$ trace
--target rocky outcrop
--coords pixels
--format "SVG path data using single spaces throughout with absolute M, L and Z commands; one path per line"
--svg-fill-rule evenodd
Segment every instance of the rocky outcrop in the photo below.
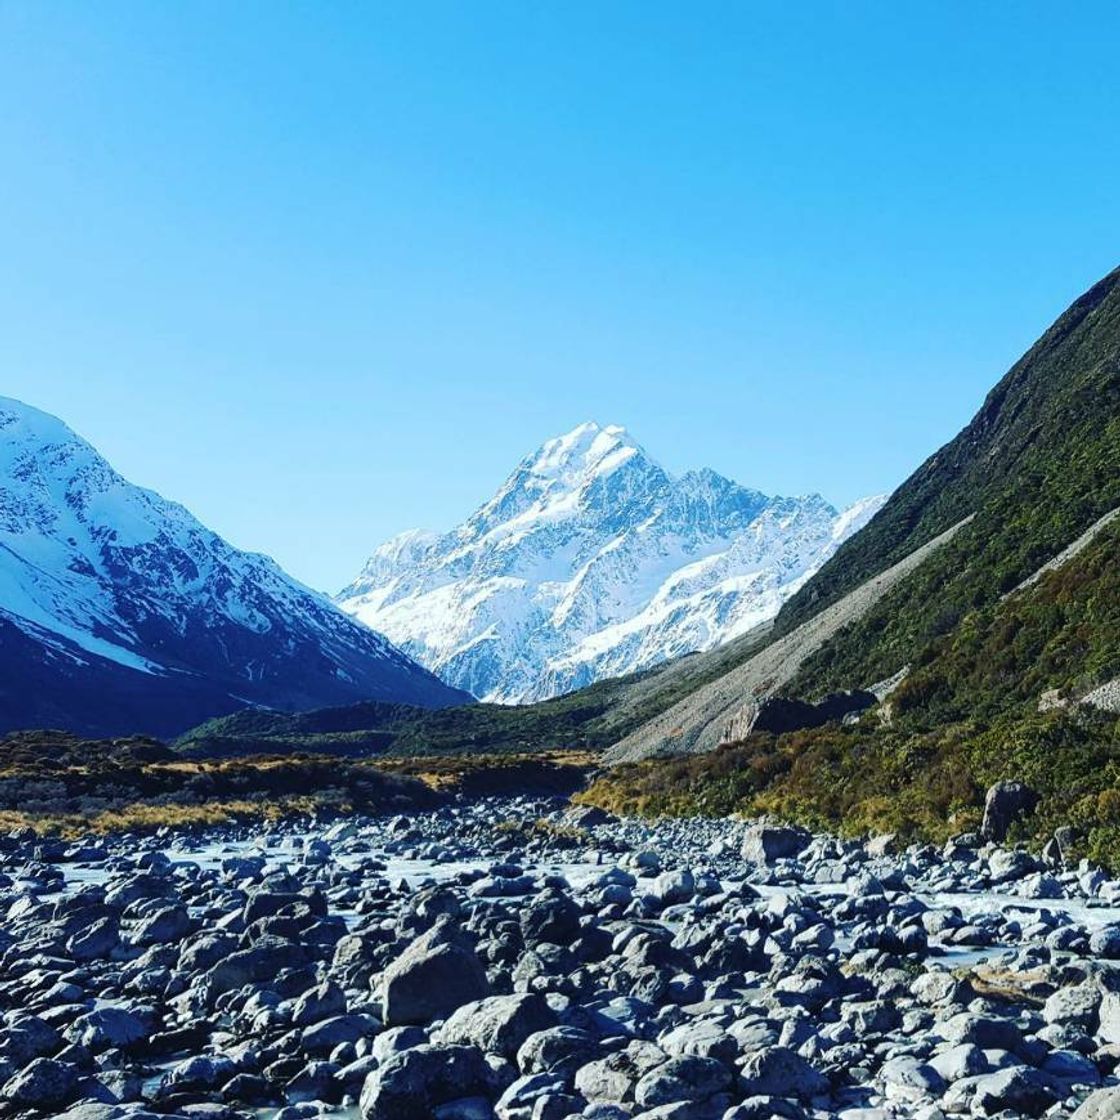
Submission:
M 1120 677 L 1102 685 L 1087 694 L 1082 698 L 1081 703 L 1110 714 L 1120 714 Z
M 1037 793 L 1018 781 L 1002 781 L 989 788 L 986 794 L 981 833 L 987 839 L 1001 841 L 1006 838 L 1013 824 L 1033 810 L 1039 799 Z
M 860 690 L 850 690 L 829 695 L 816 704 L 793 698 L 775 696 L 747 706 L 732 719 L 723 738 L 723 742 L 737 742 L 756 732 L 782 733 L 821 726 L 833 721 L 839 721 L 868 709 L 878 702 L 873 692 Z

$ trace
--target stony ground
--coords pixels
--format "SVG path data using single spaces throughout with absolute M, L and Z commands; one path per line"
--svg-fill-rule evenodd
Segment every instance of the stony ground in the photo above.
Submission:
M 374 1120 L 558 1120 L 562 1118 L 712 1120 L 1053 1115 L 1091 1120 L 1120 1116 L 1115 1070 L 1120 1054 L 1120 885 L 1088 867 L 1062 869 L 1057 845 L 1049 865 L 963 836 L 942 851 L 844 843 L 787 829 L 727 821 L 621 822 L 556 803 L 505 800 L 472 803 L 407 819 L 359 819 L 330 827 L 268 826 L 195 838 L 127 836 L 73 844 L 0 835 L 0 1115 L 84 1120 L 153 1117 L 308 1117 L 331 1112 Z

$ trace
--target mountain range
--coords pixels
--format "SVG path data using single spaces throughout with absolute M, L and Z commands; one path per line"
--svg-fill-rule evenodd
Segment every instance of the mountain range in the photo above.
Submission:
M 558 695 L 600 680 L 650 668 L 674 657 L 719 646 L 769 619 L 817 571 L 843 541 L 869 521 L 886 498 L 873 496 L 840 513 L 817 494 L 797 498 L 771 497 L 705 469 L 672 477 L 622 427 L 587 423 L 548 442 L 521 461 L 494 496 L 457 527 L 443 534 L 411 530 L 377 548 L 356 580 L 336 597 L 341 607 L 383 633 L 445 681 L 490 702 L 525 703 Z
M 254 704 L 288 710 L 379 698 L 435 707 L 470 700 L 412 661 L 383 637 L 341 611 L 326 597 L 299 584 L 265 556 L 239 551 L 196 520 L 185 508 L 126 481 L 88 444 L 58 419 L 15 400 L 0 397 L 0 729 L 50 726 L 91 734 L 176 733 L 208 717 Z

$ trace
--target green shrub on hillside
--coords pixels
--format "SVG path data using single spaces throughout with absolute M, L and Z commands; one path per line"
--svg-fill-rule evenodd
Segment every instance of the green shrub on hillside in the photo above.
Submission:
M 1120 273 L 1118 269 L 1078 300 L 994 388 L 972 423 L 907 479 L 868 526 L 842 546 L 818 574 L 780 611 L 775 630 L 784 633 L 971 513 L 975 519 L 857 623 L 847 628 L 804 666 L 798 684 L 809 692 L 869 683 L 930 655 L 927 647 L 950 634 L 974 611 L 987 610 L 1105 514 L 1120 506 Z

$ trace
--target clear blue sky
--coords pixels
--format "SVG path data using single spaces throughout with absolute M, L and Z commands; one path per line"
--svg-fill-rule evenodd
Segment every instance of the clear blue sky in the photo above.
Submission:
M 61 415 L 133 479 L 182 501 L 236 544 L 269 552 L 305 581 L 335 591 L 381 539 L 408 526 L 449 527 L 487 496 L 522 453 L 584 419 L 625 424 L 670 470 L 705 465 L 771 492 L 820 491 L 838 503 L 893 486 L 970 416 L 988 388 L 1072 298 L 1120 261 L 1117 225 L 1120 7 L 1113 3 L 622 3 L 281 3 L 0 1 L 0 390 Z

